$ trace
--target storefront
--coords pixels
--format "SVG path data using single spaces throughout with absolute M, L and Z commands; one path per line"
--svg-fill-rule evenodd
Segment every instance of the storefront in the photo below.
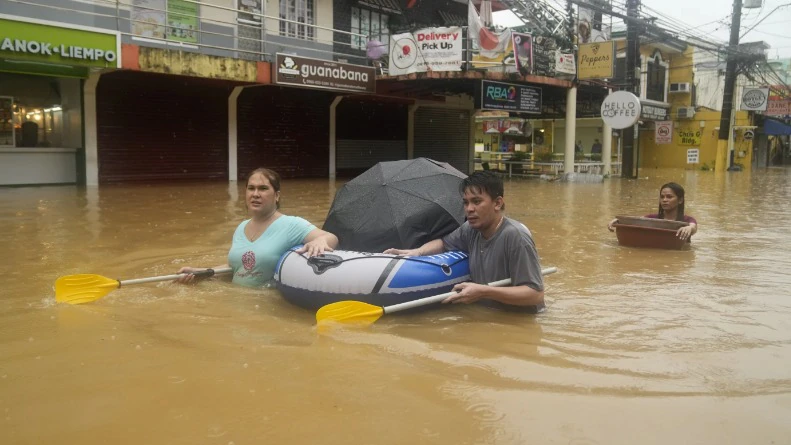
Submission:
M 84 181 L 84 113 L 83 82 L 93 70 L 120 67 L 120 39 L 117 32 L 81 27 L 65 27 L 52 23 L 4 15 L 0 15 L 0 123 L 0 185 L 47 184 L 72 184 Z

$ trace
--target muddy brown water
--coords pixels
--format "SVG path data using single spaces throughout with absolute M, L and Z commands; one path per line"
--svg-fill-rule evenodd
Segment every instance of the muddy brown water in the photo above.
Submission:
M 245 215 L 241 187 L 220 183 L 109 186 L 100 188 L 36 187 L 0 189 L 0 430 L 1 444 L 350 444 L 764 444 L 791 444 L 791 258 L 787 252 L 791 243 L 791 170 L 773 170 L 725 174 L 673 170 L 643 171 L 640 181 L 608 180 L 603 184 L 568 184 L 515 180 L 505 184 L 509 215 L 524 222 L 534 234 L 544 267 L 557 266 L 561 272 L 546 278 L 548 310 L 539 316 L 508 314 L 472 306 L 455 306 L 417 314 L 385 317 L 368 330 L 315 331 L 313 314 L 283 301 L 275 291 L 240 288 L 219 280 L 192 286 L 158 283 L 120 288 L 95 303 L 77 306 L 55 304 L 52 286 L 58 276 L 87 272 L 125 279 L 172 273 L 183 265 L 210 266 L 224 262 L 232 232 Z M 687 209 L 701 224 L 690 249 L 681 252 L 622 248 L 605 226 L 615 214 L 640 215 L 655 211 L 659 185 L 672 179 L 687 188 Z M 283 210 L 321 225 L 340 181 L 288 180 L 283 183 Z

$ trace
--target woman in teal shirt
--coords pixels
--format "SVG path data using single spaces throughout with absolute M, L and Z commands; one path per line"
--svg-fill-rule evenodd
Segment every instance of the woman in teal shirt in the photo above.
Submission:
M 300 244 L 305 244 L 297 252 L 305 254 L 310 257 L 331 251 L 337 246 L 338 240 L 335 235 L 317 228 L 303 218 L 285 215 L 279 211 L 280 187 L 280 176 L 271 169 L 259 168 L 251 173 L 248 179 L 246 193 L 246 205 L 251 218 L 240 223 L 233 236 L 231 248 L 228 257 L 228 264 L 215 267 L 214 269 L 231 267 L 233 272 L 233 283 L 251 287 L 267 286 L 273 278 L 277 262 L 288 249 Z M 187 284 L 196 281 L 194 273 L 204 269 L 185 267 L 178 272 L 186 274 L 175 281 Z

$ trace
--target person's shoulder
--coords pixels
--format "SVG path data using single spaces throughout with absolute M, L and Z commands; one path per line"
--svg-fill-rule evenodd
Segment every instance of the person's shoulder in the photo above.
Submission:
M 279 219 L 285 224 L 292 226 L 297 225 L 299 226 L 314 225 L 304 218 L 298 216 L 288 215 L 283 214 Z
M 517 220 L 510 218 L 506 217 L 504 226 L 503 233 L 507 237 L 515 236 L 522 237 L 527 237 L 532 239 L 532 234 L 526 225 Z
M 685 215 L 684 217 L 684 221 L 688 223 L 695 224 L 697 225 L 698 224 L 696 219 L 693 216 L 689 215 Z

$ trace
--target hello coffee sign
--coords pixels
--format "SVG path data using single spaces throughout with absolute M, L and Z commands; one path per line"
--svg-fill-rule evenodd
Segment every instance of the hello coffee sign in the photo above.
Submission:
M 605 123 L 614 129 L 623 129 L 634 125 L 638 120 L 641 114 L 641 107 L 640 100 L 632 93 L 625 91 L 617 91 L 607 96 L 602 103 L 601 110 L 601 116 Z

